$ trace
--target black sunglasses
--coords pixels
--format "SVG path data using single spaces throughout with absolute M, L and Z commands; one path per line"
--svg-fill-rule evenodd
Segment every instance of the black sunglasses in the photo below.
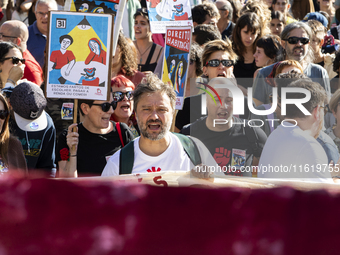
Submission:
M 307 44 L 309 42 L 309 38 L 303 37 L 289 37 L 288 39 L 284 39 L 286 42 L 287 40 L 289 44 L 297 44 L 299 40 L 302 44 L 306 45 L 304 44 Z
M 4 120 L 5 119 L 6 119 L 8 115 L 8 111 L 6 110 L 0 110 L 0 119 Z
M 101 106 L 103 112 L 107 112 L 109 111 L 111 106 L 112 106 L 113 110 L 115 110 L 117 106 L 117 102 L 113 101 L 111 103 L 105 102 L 107 103 L 98 104 L 94 104 L 94 103 L 91 105 Z
M 126 93 L 118 91 L 117 92 L 113 92 L 113 99 L 116 103 L 117 102 L 124 100 L 125 95 L 129 101 L 133 96 L 132 91 L 124 92 Z
M 212 59 L 214 60 L 210 60 L 206 62 L 206 66 L 214 67 L 218 67 L 220 64 L 221 62 L 222 64 L 222 65 L 226 67 L 230 67 L 234 65 L 234 61 L 232 60 L 224 60 Z
M 4 58 L 0 60 L 2 62 L 9 59 L 12 59 L 12 62 L 14 65 L 19 63 L 20 62 L 23 64 L 25 64 L 26 59 L 25 61 L 25 59 L 21 59 L 16 57 L 6 57 L 8 58 Z

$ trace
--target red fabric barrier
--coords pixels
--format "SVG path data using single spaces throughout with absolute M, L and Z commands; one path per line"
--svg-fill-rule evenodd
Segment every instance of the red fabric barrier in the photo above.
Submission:
M 248 189 L 228 188 L 210 189 L 181 187 L 177 188 L 167 188 L 143 185 L 123 185 L 118 183 L 87 181 L 70 182 L 62 180 L 40 179 L 29 180 L 19 179 L 0 180 L 0 254 L 45 254 L 98 254 L 234 254 L 238 255 L 255 254 L 263 255 L 270 254 L 338 254 L 338 248 L 340 228 L 340 198 L 338 194 L 331 194 L 322 190 L 303 192 L 286 187 L 271 189 Z

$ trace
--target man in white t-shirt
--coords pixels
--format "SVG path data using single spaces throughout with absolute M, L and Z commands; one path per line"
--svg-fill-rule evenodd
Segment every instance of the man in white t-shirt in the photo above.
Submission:
M 311 115 L 307 115 L 300 110 L 295 104 L 287 104 L 285 119 L 269 136 L 262 152 L 259 164 L 258 177 L 263 178 L 280 178 L 283 180 L 286 178 L 293 178 L 289 180 L 320 182 L 333 182 L 329 169 L 327 156 L 325 151 L 316 139 L 321 131 L 323 122 L 325 105 L 324 104 L 327 96 L 325 91 L 319 84 L 307 79 L 301 79 L 290 84 L 286 87 L 293 88 L 302 88 L 310 91 L 311 97 L 308 102 L 301 104 Z M 287 98 L 296 100 L 296 102 L 303 97 L 301 93 L 288 93 Z M 281 108 L 283 107 L 281 102 Z
M 175 135 L 169 132 L 172 122 L 173 114 L 175 110 L 176 94 L 173 89 L 161 81 L 154 75 L 149 75 L 146 82 L 139 84 L 134 93 L 134 108 L 136 111 L 136 116 L 141 135 L 132 142 L 116 153 L 109 159 L 106 166 L 103 171 L 102 176 L 112 176 L 131 173 L 133 174 L 150 172 L 169 171 L 189 171 L 192 169 L 198 170 L 188 152 L 184 148 L 181 141 L 183 139 L 187 139 L 187 137 L 180 135 Z M 203 165 L 216 167 L 215 161 L 205 146 L 197 139 L 190 138 L 192 143 L 192 147 L 196 148 Z M 132 162 L 131 169 L 127 170 L 121 168 L 127 161 Z M 209 177 L 209 172 L 204 172 L 197 177 Z M 132 148 L 132 152 L 125 157 L 120 157 L 126 153 Z

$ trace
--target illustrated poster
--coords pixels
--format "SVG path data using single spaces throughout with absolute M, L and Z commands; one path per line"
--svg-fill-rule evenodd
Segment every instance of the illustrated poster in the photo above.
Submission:
M 102 14 L 67 12 L 51 12 L 49 23 L 49 36 L 47 56 L 47 76 L 46 97 L 55 98 L 89 99 L 94 100 L 107 100 L 109 97 L 109 92 L 111 76 L 110 71 L 112 51 L 112 40 L 113 16 L 110 14 Z
M 177 1 L 169 0 L 150 0 L 146 2 L 147 6 L 150 23 L 151 31 L 153 33 L 166 33 L 166 27 L 173 26 L 193 26 L 191 11 L 191 7 L 190 0 L 175 0 Z
M 172 86 L 177 94 L 176 105 L 176 109 L 182 110 L 184 99 L 184 95 L 186 88 L 187 75 L 190 62 L 191 33 L 191 27 L 167 27 L 166 34 L 163 66 L 162 77 L 162 81 Z

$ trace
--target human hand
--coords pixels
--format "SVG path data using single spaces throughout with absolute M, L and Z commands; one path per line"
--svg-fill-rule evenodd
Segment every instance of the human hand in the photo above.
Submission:
M 79 140 L 79 137 L 77 123 L 75 123 L 71 125 L 68 127 L 67 137 L 66 135 L 67 144 L 69 148 L 70 152 L 70 155 L 74 155 L 77 154 L 77 148 Z M 75 130 L 72 129 L 75 128 Z
M 23 77 L 25 65 L 23 64 L 19 65 L 17 65 L 12 67 L 9 72 L 8 79 L 9 79 L 15 82 L 15 83 Z

